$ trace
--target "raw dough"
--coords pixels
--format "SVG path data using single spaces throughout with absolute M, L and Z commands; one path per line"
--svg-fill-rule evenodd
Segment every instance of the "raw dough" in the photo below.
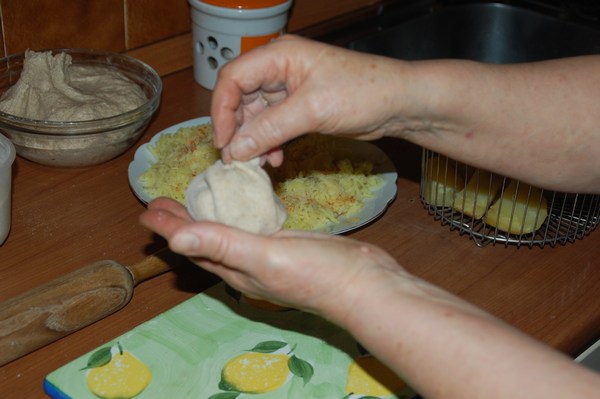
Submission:
M 134 109 L 142 105 L 147 101 L 147 97 L 138 85 L 119 72 L 108 67 L 72 64 L 72 57 L 64 52 L 53 56 L 51 52 L 35 52 L 27 50 L 25 54 L 23 69 L 20 77 L 16 84 L 7 90 L 0 99 L 0 111 L 17 116 L 36 120 L 59 121 L 84 121 L 114 116 Z
M 234 161 L 230 164 L 224 164 L 220 159 L 216 162 L 203 173 L 195 177 L 191 182 L 186 192 L 186 200 L 188 211 L 195 220 L 206 220 L 219 222 L 255 233 L 264 234 L 271 234 L 280 230 L 287 218 L 287 213 L 285 207 L 274 191 L 269 177 L 259 164 L 258 158 L 247 162 Z

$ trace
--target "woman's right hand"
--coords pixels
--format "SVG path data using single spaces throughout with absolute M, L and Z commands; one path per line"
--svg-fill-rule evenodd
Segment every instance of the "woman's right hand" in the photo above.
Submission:
M 306 133 L 315 132 L 326 134 L 348 135 L 358 139 L 368 140 L 381 137 L 392 124 L 398 106 L 394 104 L 397 98 L 398 80 L 402 73 L 398 69 L 401 62 L 382 57 L 360 53 L 288 35 L 267 45 L 244 54 L 222 68 L 214 93 L 211 112 L 215 131 L 215 144 L 223 150 L 223 157 L 227 163 L 231 159 L 246 160 L 270 152 L 270 162 L 277 165 L 282 161 L 281 152 L 276 149 L 288 140 Z

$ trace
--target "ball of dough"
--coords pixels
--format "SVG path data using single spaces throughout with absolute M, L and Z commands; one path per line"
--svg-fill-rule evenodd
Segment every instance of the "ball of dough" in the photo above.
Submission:
M 250 232 L 262 234 L 271 234 L 280 230 L 287 218 L 286 208 L 274 192 L 270 178 L 260 165 L 258 158 L 247 162 L 235 161 L 229 164 L 224 164 L 220 159 L 216 162 L 203 173 L 195 177 L 191 182 L 186 191 L 186 201 L 188 210 L 193 219 L 198 221 L 205 220 L 218 222 L 245 230 Z

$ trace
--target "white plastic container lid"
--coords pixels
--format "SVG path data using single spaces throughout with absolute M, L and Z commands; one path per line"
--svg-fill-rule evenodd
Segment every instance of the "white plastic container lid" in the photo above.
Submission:
M 2 134 L 0 134 L 0 245 L 2 245 L 6 239 L 10 230 L 11 220 L 11 195 L 12 165 L 16 155 L 15 148 L 12 142 Z
M 2 134 L 0 134 L 0 169 L 3 169 L 4 167 L 11 166 L 15 158 L 16 154 L 14 146 L 10 140 Z

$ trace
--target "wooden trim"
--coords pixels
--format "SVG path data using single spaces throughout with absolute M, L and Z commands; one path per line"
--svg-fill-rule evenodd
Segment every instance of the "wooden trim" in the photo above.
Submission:
M 192 43 L 192 34 L 190 32 L 177 36 L 136 49 L 124 53 L 138 59 L 146 63 L 155 69 L 160 76 L 164 76 L 193 66 Z

